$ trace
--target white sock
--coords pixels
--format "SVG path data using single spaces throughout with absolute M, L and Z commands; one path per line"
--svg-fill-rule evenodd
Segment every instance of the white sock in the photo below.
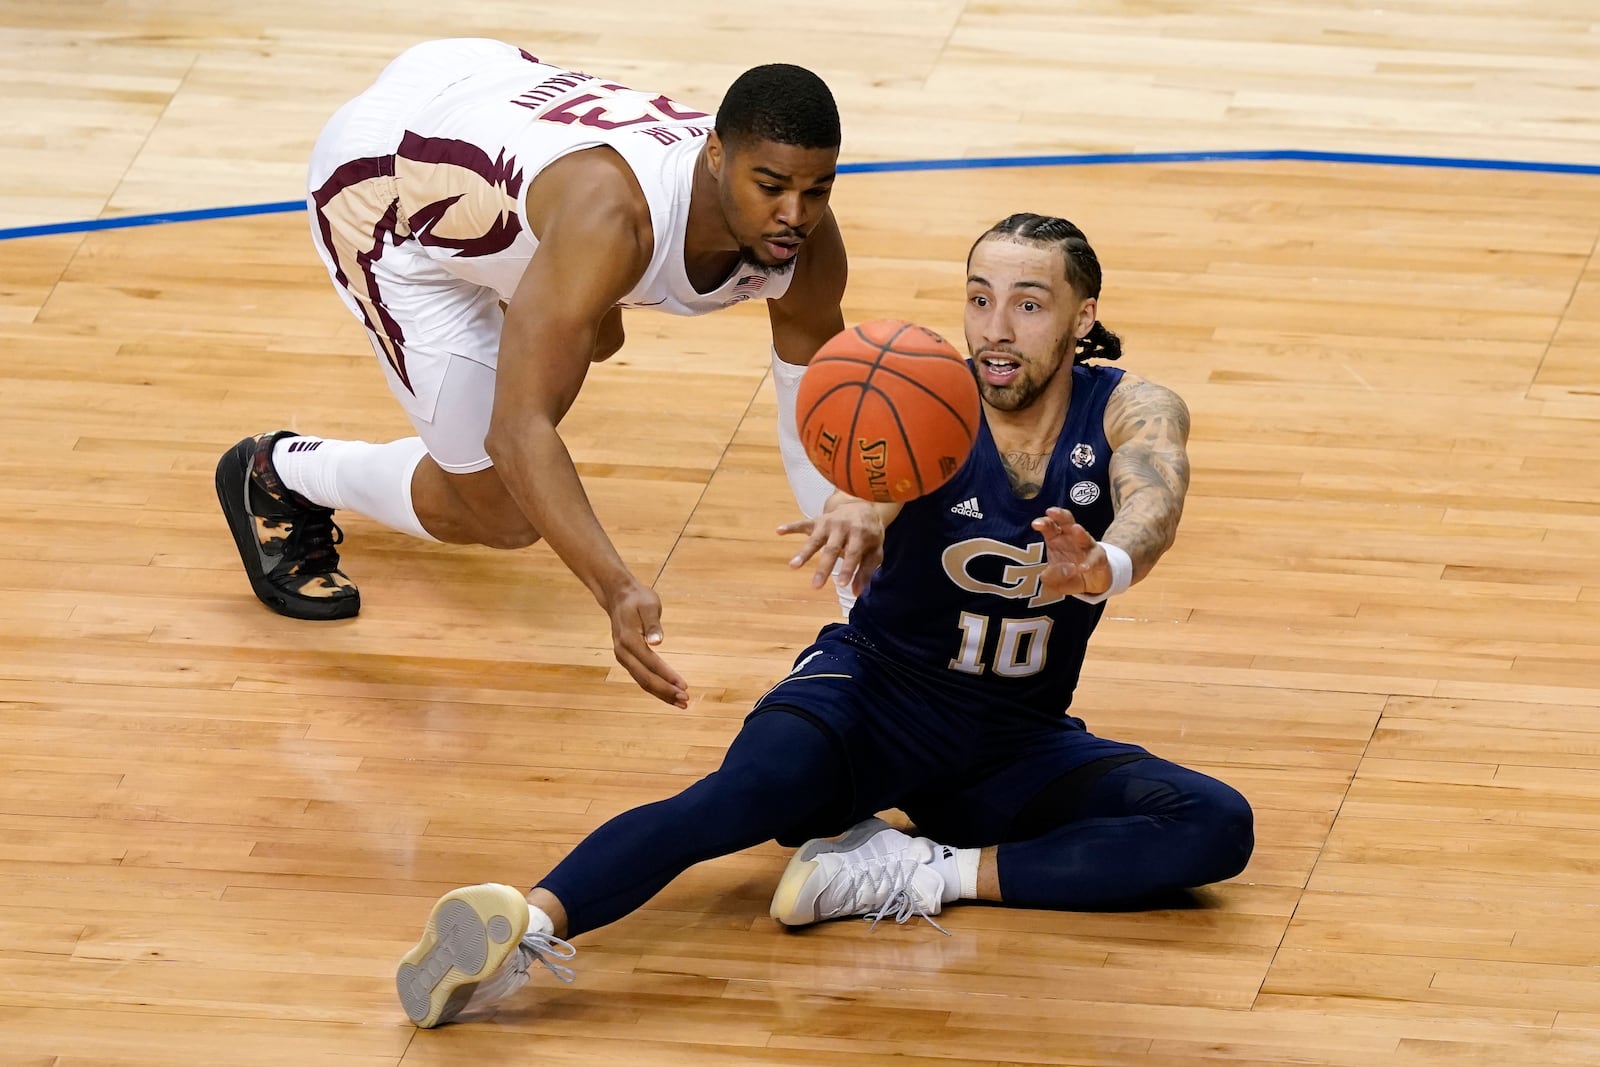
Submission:
M 542 934 L 546 936 L 553 936 L 554 925 L 553 921 L 545 911 L 529 903 L 530 920 L 527 933 L 532 934 Z
M 413 437 L 379 445 L 357 441 L 328 440 L 312 436 L 298 436 L 279 440 L 274 447 L 273 464 L 284 485 L 317 504 L 337 510 L 352 510 L 402 532 L 430 541 L 437 541 L 419 521 L 412 502 L 411 483 L 416 468 L 427 453 L 421 438 Z
M 977 899 L 977 876 L 981 850 L 977 848 L 958 849 L 933 843 L 933 857 L 927 862 L 943 878 L 945 886 L 941 900 L 947 903 L 957 899 Z

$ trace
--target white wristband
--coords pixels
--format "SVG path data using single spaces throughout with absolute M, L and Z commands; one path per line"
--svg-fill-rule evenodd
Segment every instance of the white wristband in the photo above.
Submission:
M 1133 567 L 1131 558 L 1125 550 L 1112 543 L 1102 541 L 1098 542 L 1106 555 L 1112 574 L 1111 584 L 1104 593 L 1097 594 L 1075 593 L 1076 598 L 1089 604 L 1098 604 L 1113 596 L 1123 593 L 1130 587 L 1133 581 Z

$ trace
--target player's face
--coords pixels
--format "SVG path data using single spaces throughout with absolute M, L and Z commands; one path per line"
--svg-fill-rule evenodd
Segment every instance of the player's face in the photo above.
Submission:
M 1077 342 L 1094 323 L 1096 300 L 1079 298 L 1065 277 L 1065 267 L 1059 247 L 1011 240 L 1002 236 L 985 239 L 976 246 L 969 261 L 964 325 L 967 344 L 977 370 L 980 392 L 987 404 L 1004 411 L 1018 411 L 1031 405 L 1070 363 Z
M 737 241 L 743 259 L 766 270 L 782 272 L 792 268 L 801 245 L 826 212 L 835 174 L 838 148 L 814 149 L 761 140 L 732 148 L 713 141 L 711 167 L 717 175 L 721 206 L 726 224 Z

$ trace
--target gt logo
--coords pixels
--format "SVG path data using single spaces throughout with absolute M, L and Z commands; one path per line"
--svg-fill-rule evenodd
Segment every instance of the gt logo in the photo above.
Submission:
M 942 564 L 947 576 L 961 589 L 976 593 L 990 593 L 1013 599 L 1027 599 L 1030 606 L 1036 607 L 1056 603 L 1064 599 L 1067 594 L 1046 592 L 1041 589 L 1043 574 L 1049 565 L 1045 558 L 1045 546 L 1042 540 L 1034 543 L 1025 550 L 1004 542 L 988 538 L 974 538 L 952 544 L 942 554 Z M 983 581 L 973 576 L 970 569 L 975 560 L 990 556 L 999 557 L 1007 562 L 1001 573 L 999 583 Z

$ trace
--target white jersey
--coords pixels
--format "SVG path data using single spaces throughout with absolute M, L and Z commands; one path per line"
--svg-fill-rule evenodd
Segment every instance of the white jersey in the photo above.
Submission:
M 687 278 L 683 247 L 695 164 L 715 119 L 667 99 L 541 62 L 515 46 L 483 39 L 452 39 L 419 44 L 393 61 L 370 87 L 334 114 L 315 144 L 308 173 L 308 209 L 315 244 L 341 298 L 365 328 L 388 382 L 437 462 L 453 473 L 470 473 L 491 465 L 484 443 L 492 412 L 503 317 L 501 302 L 514 294 L 539 243 L 526 224 L 527 191 L 544 167 L 570 153 L 601 145 L 612 147 L 631 168 L 648 202 L 654 249 L 648 268 L 618 304 L 694 316 L 755 298 L 776 299 L 787 291 L 791 276 L 742 263 L 708 292 L 698 292 Z
M 614 149 L 632 169 L 649 206 L 654 242 L 652 258 L 642 277 L 618 304 L 685 315 L 698 315 L 754 298 L 774 299 L 786 293 L 791 275 L 741 263 L 710 292 L 698 292 L 687 277 L 683 249 L 695 163 L 715 117 L 652 94 L 544 63 L 513 45 L 482 39 L 458 39 L 421 44 L 394 60 L 370 90 L 346 106 L 395 117 L 388 157 L 366 158 L 374 167 L 337 170 L 321 188 L 311 189 L 313 202 L 329 219 L 323 227 L 329 238 L 357 257 L 381 242 L 412 242 L 449 274 L 488 288 L 509 301 L 539 243 L 525 222 L 527 191 L 543 168 L 572 152 L 603 145 Z

